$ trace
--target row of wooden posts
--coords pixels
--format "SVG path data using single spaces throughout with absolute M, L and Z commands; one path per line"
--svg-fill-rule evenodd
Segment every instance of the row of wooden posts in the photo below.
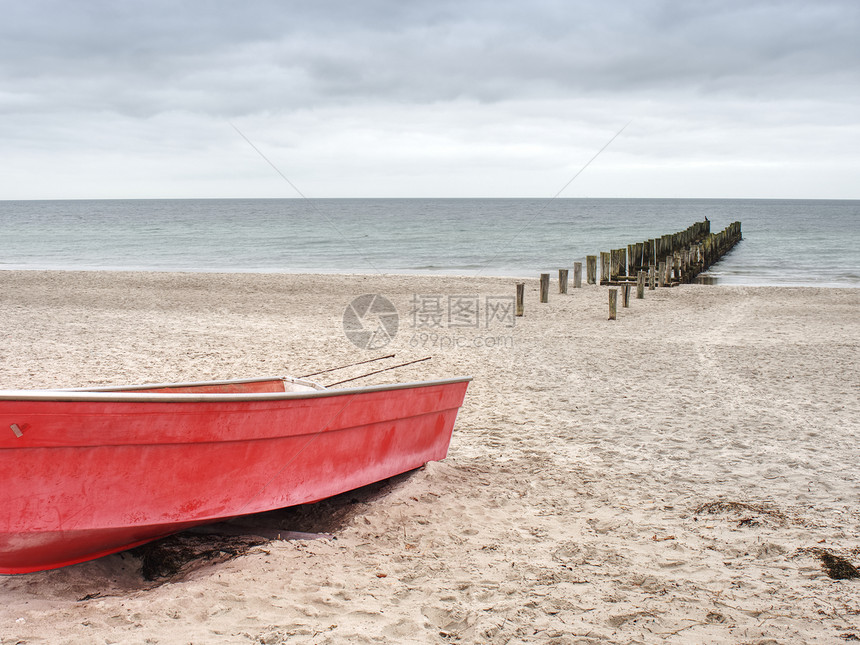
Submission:
M 647 280 L 648 290 L 693 282 L 697 276 L 715 263 L 742 239 L 741 222 L 734 222 L 715 235 L 710 232 L 710 221 L 706 219 L 691 226 L 684 231 L 629 245 L 625 248 L 600 253 L 600 285 L 621 286 L 623 307 L 629 307 L 630 286 L 636 284 L 636 299 L 643 299 Z M 597 255 L 588 255 L 586 259 L 587 284 L 597 284 Z M 550 274 L 542 273 L 540 279 L 540 303 L 548 303 Z M 524 316 L 524 283 L 517 283 L 516 316 Z M 569 269 L 559 269 L 559 293 L 568 294 Z M 609 289 L 610 320 L 616 318 L 618 289 Z M 573 288 L 582 288 L 582 262 L 574 262 Z

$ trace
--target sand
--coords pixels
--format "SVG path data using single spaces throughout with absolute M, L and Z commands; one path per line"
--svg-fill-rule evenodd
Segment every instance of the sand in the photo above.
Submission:
M 0 642 L 5 643 L 825 643 L 860 640 L 860 580 L 832 580 L 818 558 L 824 550 L 860 565 L 860 402 L 860 290 L 689 286 L 651 291 L 608 322 L 607 287 L 589 286 L 538 304 L 538 280 L 526 280 L 526 315 L 511 326 L 503 315 L 479 327 L 454 327 L 447 320 L 448 296 L 477 298 L 479 307 L 514 294 L 514 279 L 384 276 L 239 275 L 75 272 L 0 272 L 0 388 L 37 388 L 304 373 L 394 351 L 397 363 L 432 355 L 431 360 L 359 381 L 366 384 L 465 375 L 474 377 L 455 429 L 447 460 L 311 507 L 256 518 L 259 524 L 332 538 L 269 541 L 236 558 L 198 561 L 165 580 L 145 581 L 138 560 L 125 553 L 50 572 L 0 578 Z M 358 349 L 343 335 L 342 313 L 354 296 L 382 293 L 400 312 L 400 330 L 390 345 L 376 352 Z M 440 330 L 422 326 L 438 297 L 444 314 Z M 364 367 L 345 370 L 342 378 L 363 373 Z

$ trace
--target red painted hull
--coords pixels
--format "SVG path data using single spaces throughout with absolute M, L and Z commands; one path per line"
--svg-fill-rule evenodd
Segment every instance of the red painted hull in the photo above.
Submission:
M 271 386 L 256 386 L 228 394 L 190 387 L 113 392 L 0 392 L 0 573 L 24 573 L 72 564 L 129 548 L 189 527 L 231 517 L 315 501 L 390 477 L 446 456 L 456 415 L 465 395 L 468 378 L 405 385 L 289 393 L 271 391 Z

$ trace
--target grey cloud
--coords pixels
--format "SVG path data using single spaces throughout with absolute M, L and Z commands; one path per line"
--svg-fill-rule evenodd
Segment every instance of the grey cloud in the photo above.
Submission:
M 652 93 L 685 91 L 737 96 L 855 93 L 860 85 L 860 54 L 855 38 L 860 26 L 860 10 L 856 2 L 630 2 L 607 3 L 565 2 L 366 2 L 22 3 L 11 6 L 0 41 L 0 74 L 7 92 L 30 99 L 31 109 L 94 109 L 99 106 L 139 116 L 167 110 L 190 110 L 231 116 L 353 101 L 435 102 L 459 98 L 483 101 L 624 92 Z M 6 101 L 3 110 L 14 109 L 16 101 Z
M 580 182 L 595 181 L 611 196 L 623 182 L 598 179 L 600 167 L 635 168 L 626 185 L 673 195 L 680 180 L 691 194 L 715 194 L 710 179 L 739 161 L 738 186 L 750 186 L 749 168 L 793 167 L 794 179 L 761 186 L 761 194 L 779 193 L 786 184 L 812 194 L 837 171 L 840 177 L 856 176 L 860 95 L 860 4 L 854 0 L 719 0 L 619 0 L 600 3 L 582 0 L 395 0 L 108 1 L 0 0 L 0 133 L 7 195 L 191 195 L 260 194 L 268 171 L 225 122 L 237 122 L 316 196 L 332 192 L 331 173 L 343 178 L 337 186 L 342 195 L 397 191 L 397 195 L 464 194 L 546 194 L 547 175 L 560 168 L 571 173 L 630 118 L 634 123 Z M 844 183 L 843 195 L 855 195 L 854 180 Z M 530 168 L 530 188 L 524 182 L 523 167 Z

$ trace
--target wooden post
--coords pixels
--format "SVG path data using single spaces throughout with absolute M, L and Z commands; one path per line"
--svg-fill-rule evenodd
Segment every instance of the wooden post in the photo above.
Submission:
M 587 284 L 596 284 L 597 266 L 597 255 L 590 255 L 586 257 L 587 273 Z
M 524 295 L 525 283 L 516 283 L 516 316 L 521 317 L 524 315 Z
M 582 282 L 582 262 L 574 262 L 574 283 L 573 288 L 581 288 Z
M 641 270 L 637 273 L 637 299 L 644 299 L 645 283 L 645 272 Z
M 610 260 L 609 281 L 612 282 L 617 281 L 619 273 L 621 260 L 620 257 L 620 251 L 617 249 L 612 249 L 610 252 Z
M 609 288 L 609 320 L 616 320 L 617 304 L 617 288 Z
M 665 261 L 660 262 L 658 269 L 658 287 L 666 287 L 665 281 L 666 273 L 666 265 Z
M 600 252 L 600 259 L 601 263 L 600 270 L 600 285 L 607 284 L 610 280 L 610 264 L 611 256 L 610 252 Z
M 622 275 L 626 275 L 627 267 L 627 259 L 626 261 L 627 249 L 613 249 L 610 254 L 610 274 L 609 278 L 610 282 L 619 280 Z
M 653 263 L 649 265 L 649 272 L 648 270 L 649 278 L 649 290 L 654 290 L 656 285 L 656 267 Z
M 629 308 L 629 304 L 630 284 L 629 282 L 625 282 L 622 286 L 622 308 Z
M 540 276 L 540 303 L 548 303 L 549 285 L 550 275 L 547 273 L 542 273 Z
M 559 269 L 559 294 L 568 294 L 568 269 Z
M 665 286 L 671 286 L 672 280 L 673 259 L 673 255 L 667 255 L 665 262 L 665 273 L 664 280 Z

